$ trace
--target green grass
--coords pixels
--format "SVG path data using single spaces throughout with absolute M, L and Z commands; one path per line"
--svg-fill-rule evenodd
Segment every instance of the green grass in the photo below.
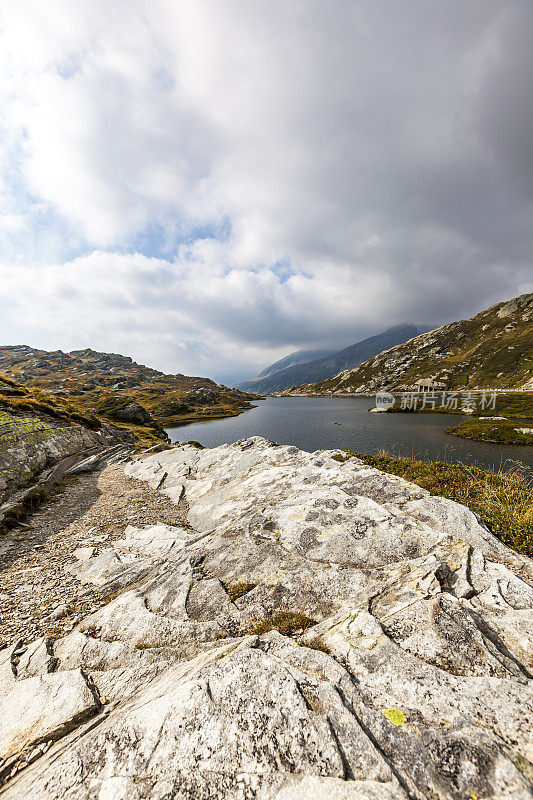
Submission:
M 58 421 L 70 424 L 80 424 L 93 429 L 101 428 L 101 422 L 93 413 L 87 412 L 71 403 L 47 394 L 37 389 L 28 389 L 19 386 L 19 390 L 15 395 L 13 390 L 8 385 L 8 379 L 0 375 L 0 410 L 8 413 L 38 415 L 45 415 Z M 6 385 L 3 392 L 2 383 Z
M 447 429 L 445 432 L 464 438 L 480 441 L 485 441 L 508 444 L 533 445 L 533 420 L 530 422 L 517 419 L 513 421 L 507 420 L 494 420 L 479 418 L 471 418 L 454 427 Z M 528 429 L 532 432 L 524 433 L 519 429 Z
M 496 399 L 495 409 L 481 412 L 483 416 L 503 416 L 519 418 L 524 418 L 533 417 L 533 392 L 512 392 L 510 393 L 498 393 Z
M 524 469 L 519 466 L 506 470 L 491 471 L 472 466 L 441 462 L 419 461 L 404 457 L 393 456 L 387 453 L 375 455 L 346 452 L 350 455 L 356 456 L 366 463 L 383 471 L 401 477 L 426 489 L 432 494 L 453 500 L 464 505 L 479 515 L 494 535 L 507 545 L 522 554 L 533 557 L 533 492 Z
M 485 397 L 490 406 L 482 409 L 480 404 L 482 396 L 479 391 L 474 394 L 474 407 L 476 417 L 499 416 L 521 419 L 533 419 L 533 392 L 528 391 L 520 392 L 497 392 L 494 407 L 492 405 L 492 395 L 488 391 Z M 424 394 L 420 392 L 419 401 L 416 409 L 401 407 L 401 394 L 395 394 L 396 402 L 394 406 L 388 409 L 387 413 L 436 413 L 461 414 L 461 403 L 464 393 L 458 393 L 458 409 L 450 408 L 441 406 L 441 392 L 436 392 L 437 401 L 434 409 L 428 406 L 421 408 Z

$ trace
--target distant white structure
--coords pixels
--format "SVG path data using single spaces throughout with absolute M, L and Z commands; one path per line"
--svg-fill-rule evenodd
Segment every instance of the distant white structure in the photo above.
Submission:
M 447 388 L 445 384 L 440 382 L 435 381 L 431 378 L 424 378 L 415 382 L 411 388 L 411 391 L 424 392 L 430 392 L 443 391 Z

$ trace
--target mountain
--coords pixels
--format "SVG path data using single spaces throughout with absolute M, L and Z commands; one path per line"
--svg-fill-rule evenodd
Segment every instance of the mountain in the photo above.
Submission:
M 293 366 L 325 358 L 331 355 L 336 351 L 332 349 L 328 350 L 307 350 L 301 349 L 290 354 L 268 366 L 256 376 L 248 380 L 238 384 L 237 388 L 246 391 L 262 391 L 258 388 L 263 380 Z
M 352 368 L 382 351 L 407 340 L 428 329 L 428 327 L 410 324 L 402 324 L 388 329 L 383 332 L 365 339 L 339 351 L 305 363 L 295 364 L 279 370 L 259 380 L 254 378 L 254 390 L 261 393 L 269 393 L 283 390 L 298 384 L 320 381 L 331 377 L 346 369 Z M 245 384 L 240 384 L 241 389 Z
M 327 380 L 293 389 L 311 394 L 331 393 L 335 394 L 356 393 L 368 393 L 383 389 L 391 390 L 410 385 L 420 379 L 431 378 L 452 390 L 482 388 L 533 389 L 533 294 L 525 294 L 510 301 L 499 303 L 479 313 L 470 319 L 449 323 L 382 352 L 353 369 L 346 370 Z
M 97 352 L 91 349 L 77 350 L 66 353 L 60 350 L 49 352 L 24 345 L 0 347 L 0 373 L 26 386 L 43 390 L 72 402 L 83 411 L 124 423 L 143 426 L 156 424 L 168 426 L 194 420 L 234 415 L 252 407 L 250 402 L 255 396 L 216 383 L 209 378 L 185 376 L 181 374 L 169 375 L 137 363 L 129 357 L 118 354 Z

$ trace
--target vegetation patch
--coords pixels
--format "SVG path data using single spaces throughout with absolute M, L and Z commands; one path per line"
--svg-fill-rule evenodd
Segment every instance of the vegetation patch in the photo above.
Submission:
M 109 592 L 104 595 L 103 595 L 101 599 L 103 604 L 108 604 L 115 599 L 121 594 L 122 590 L 121 589 L 118 589 L 110 591 Z
M 442 462 L 419 461 L 404 457 L 393 456 L 387 453 L 376 455 L 351 453 L 366 463 L 383 471 L 403 478 L 428 490 L 431 494 L 448 498 L 464 505 L 480 516 L 492 533 L 508 546 L 527 556 L 533 557 L 533 493 L 530 479 L 522 464 L 516 464 L 507 470 L 502 468 L 497 471 L 487 470 L 472 466 Z
M 491 393 L 490 390 L 485 390 L 485 399 L 482 403 L 483 395 L 481 391 L 474 391 L 469 394 L 476 417 L 492 417 L 501 416 L 522 419 L 533 419 L 533 391 Z M 464 413 L 460 404 L 465 396 L 465 391 L 457 393 L 457 409 L 450 405 L 442 405 L 442 392 L 436 392 L 435 409 L 428 404 L 423 408 L 423 401 L 424 393 L 420 393 L 416 408 L 402 407 L 401 401 L 402 393 L 393 392 L 396 397 L 395 405 L 387 409 L 387 413 L 433 413 L 459 415 Z M 449 398 L 450 394 L 445 392 L 445 397 Z M 492 402 L 495 393 L 495 403 Z
M 99 633 L 99 629 L 98 628 L 95 624 L 92 624 L 82 629 L 81 632 L 88 636 L 92 638 L 98 638 Z
M 94 430 L 101 428 L 101 422 L 94 413 L 88 413 L 83 411 L 74 404 L 66 402 L 38 390 L 19 387 L 19 391 L 15 393 L 12 388 L 3 387 L 2 384 L 6 384 L 7 378 L 0 376 L 0 411 L 21 416 L 30 414 L 35 417 L 42 415 L 62 423 L 83 425 Z
M 30 514 L 39 508 L 47 498 L 47 494 L 43 488 L 39 487 L 35 487 L 26 493 L 25 496 L 4 511 L 1 526 L 1 530 L 8 530 L 18 525 Z
M 46 502 L 53 502 L 60 493 L 64 491 L 66 487 L 77 480 L 79 476 L 68 476 L 52 486 L 47 488 L 38 485 L 25 492 L 23 496 L 4 511 L 0 527 L 0 533 L 11 529 L 22 523 L 25 519 L 38 510 Z
M 352 456 L 348 455 L 336 454 L 330 457 L 334 460 L 341 463 L 345 463 Z
M 250 633 L 258 635 L 265 633 L 271 630 L 276 630 L 280 633 L 287 636 L 291 636 L 302 633 L 309 628 L 317 624 L 317 621 L 310 618 L 303 614 L 286 611 L 279 611 L 263 619 L 251 628 Z
M 457 426 L 447 429 L 446 432 L 464 438 L 481 441 L 487 441 L 497 443 L 528 445 L 533 445 L 533 418 L 530 422 L 514 420 L 495 420 L 484 418 L 466 420 Z
M 317 637 L 309 641 L 299 640 L 298 644 L 305 647 L 323 652 L 331 656 L 331 652 L 330 650 L 321 637 Z
M 228 595 L 233 602 L 248 593 L 258 585 L 257 583 L 247 582 L 240 582 L 225 587 Z

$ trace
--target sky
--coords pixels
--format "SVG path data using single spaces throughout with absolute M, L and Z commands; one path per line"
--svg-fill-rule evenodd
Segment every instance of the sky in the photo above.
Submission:
M 271 362 L 298 348 L 345 346 L 403 321 L 432 324 L 468 317 L 480 310 L 533 289 L 533 2 L 526 0 L 242 0 L 17 0 L 0 6 L 0 343 L 68 350 L 86 347 L 121 353 L 164 371 L 207 376 L 229 383 L 250 377 Z

